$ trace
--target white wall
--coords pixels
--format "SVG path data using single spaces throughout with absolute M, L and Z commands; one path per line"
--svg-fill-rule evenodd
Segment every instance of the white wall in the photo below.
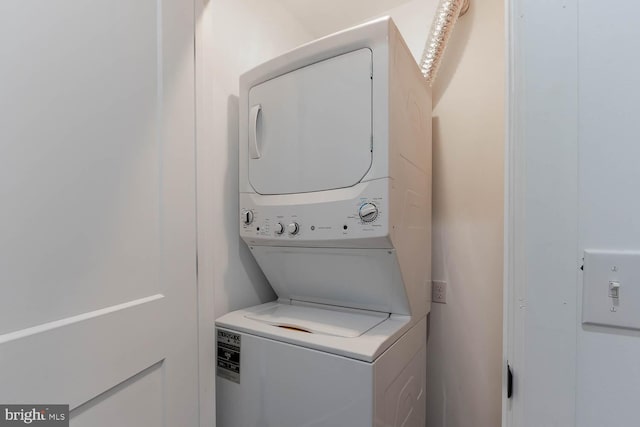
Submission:
M 523 263 L 514 262 L 513 301 L 524 300 L 525 309 L 514 309 L 512 328 L 509 349 L 515 363 L 517 384 L 509 425 L 534 427 L 551 425 L 588 427 L 637 425 L 640 413 L 637 403 L 640 392 L 640 332 L 581 325 L 583 275 L 579 268 L 584 249 L 623 250 L 640 250 L 639 201 L 638 195 L 640 146 L 637 141 L 640 125 L 635 114 L 640 98 L 637 77 L 640 73 L 640 62 L 636 53 L 640 30 L 636 21 L 640 6 L 634 1 L 604 2 L 587 1 L 543 2 L 536 0 L 513 0 L 513 33 L 514 57 L 512 105 L 516 127 L 510 146 L 513 156 L 513 197 L 524 206 L 524 213 L 513 210 L 515 249 L 522 251 Z
M 210 0 L 204 4 L 203 21 L 199 22 L 201 42 L 198 51 L 201 57 L 199 72 L 201 78 L 198 121 L 198 234 L 200 333 L 201 426 L 211 426 L 214 419 L 214 324 L 215 318 L 230 311 L 272 300 L 275 295 L 238 233 L 238 91 L 238 81 L 240 74 L 269 59 L 310 40 L 312 36 L 278 3 L 271 0 Z
M 213 126 L 215 130 L 212 143 L 211 162 L 213 189 L 212 223 L 215 229 L 215 247 L 213 252 L 215 301 L 215 312 L 217 317 L 230 311 L 274 299 L 275 295 L 266 281 L 246 246 L 240 241 L 238 229 L 238 107 L 239 77 L 242 73 L 271 58 L 309 40 L 310 37 L 292 16 L 276 2 L 261 0 L 228 0 L 214 2 L 213 18 L 214 37 L 213 54 L 215 61 L 213 68 L 214 81 L 213 90 Z
M 468 13 L 459 20 L 451 38 L 433 89 L 434 108 L 433 119 L 433 169 L 434 173 L 433 204 L 433 279 L 447 282 L 447 304 L 432 304 L 427 366 L 427 427 L 493 427 L 499 425 L 501 416 L 502 314 L 503 180 L 504 122 L 503 118 L 504 56 L 503 2 L 499 0 L 473 1 Z M 394 18 L 416 59 L 420 59 L 437 1 L 415 0 L 388 12 Z
M 427 374 L 428 427 L 494 427 L 500 424 L 502 381 L 502 299 L 503 235 L 504 72 L 504 8 L 502 0 L 472 1 L 468 13 L 457 22 L 434 86 L 434 194 L 433 279 L 447 281 L 447 305 L 432 304 L 428 347 Z
M 351 26 L 370 16 L 378 15 L 382 12 L 398 6 L 412 0 L 325 0 L 321 1 L 313 0 L 273 0 L 280 3 L 296 17 L 312 35 L 316 38 L 342 30 Z M 434 0 L 425 0 L 424 3 L 429 4 Z
M 226 0 L 213 2 L 213 31 L 214 43 L 212 47 L 214 61 L 213 68 L 213 110 L 212 125 L 214 130 L 210 150 L 204 154 L 210 162 L 207 166 L 211 173 L 208 177 L 212 184 L 207 200 L 201 200 L 201 204 L 210 203 L 210 225 L 214 247 L 211 255 L 213 262 L 212 284 L 215 290 L 215 315 L 220 316 L 231 311 L 274 299 L 275 295 L 254 260 L 247 247 L 239 238 L 238 183 L 238 110 L 239 75 L 267 60 L 312 39 L 293 17 L 276 2 L 268 0 Z

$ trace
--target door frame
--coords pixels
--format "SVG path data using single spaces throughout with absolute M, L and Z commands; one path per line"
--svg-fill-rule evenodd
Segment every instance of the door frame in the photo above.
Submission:
M 551 420 L 564 426 L 575 426 L 575 397 L 570 391 L 575 390 L 576 372 L 576 337 L 580 302 L 578 297 L 580 258 L 578 243 L 578 132 L 579 99 L 577 77 L 579 62 L 578 54 L 579 0 L 569 0 L 562 2 L 531 0 L 505 0 L 506 32 L 505 216 L 503 315 L 503 427 L 538 425 L 544 420 Z M 507 400 L 507 360 L 513 369 L 513 396 Z
M 517 306 L 517 295 L 522 294 L 525 289 L 517 289 L 518 284 L 523 285 L 523 270 L 524 250 L 523 239 L 519 239 L 519 231 L 523 228 L 524 214 L 524 206 L 523 147 L 518 143 L 522 140 L 521 115 L 522 104 L 520 97 L 522 84 L 516 71 L 521 65 L 522 60 L 516 47 L 517 34 L 520 28 L 517 22 L 517 0 L 504 0 L 505 12 L 505 111 L 504 196 L 504 236 L 503 289 L 503 370 L 502 393 L 502 427 L 515 426 L 522 418 L 520 403 L 516 395 L 508 399 L 508 366 L 520 365 L 523 354 L 522 341 L 518 347 L 515 337 L 524 333 L 524 317 L 515 310 Z M 515 389 L 518 384 L 511 384 Z
M 206 169 L 212 166 L 206 163 L 205 147 L 213 141 L 213 80 L 213 23 L 212 0 L 194 0 L 195 26 L 195 47 L 196 153 L 196 199 L 197 249 L 196 253 L 197 265 L 198 326 L 199 408 L 199 422 L 201 427 L 210 427 L 216 425 L 215 406 L 215 370 L 213 362 L 215 358 L 214 333 L 215 314 L 214 309 L 213 252 L 215 237 L 209 224 L 214 216 L 208 204 L 203 202 L 212 196 L 213 186 L 208 180 L 209 174 Z

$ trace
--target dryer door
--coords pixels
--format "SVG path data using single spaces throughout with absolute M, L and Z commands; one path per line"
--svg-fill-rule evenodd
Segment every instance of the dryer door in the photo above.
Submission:
M 371 166 L 372 158 L 371 146 L 372 142 L 372 52 L 368 49 L 360 49 L 301 68 L 252 87 L 249 92 L 248 117 L 249 179 L 253 188 L 260 194 L 283 194 L 319 191 L 353 186 L 361 180 Z

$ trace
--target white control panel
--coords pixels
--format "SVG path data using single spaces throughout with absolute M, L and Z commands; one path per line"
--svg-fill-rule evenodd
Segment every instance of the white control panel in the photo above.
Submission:
M 623 252 L 587 250 L 584 256 L 584 277 L 582 323 L 633 329 L 640 329 L 640 252 Z
M 365 247 L 392 248 L 389 238 L 388 197 L 388 179 L 382 179 L 348 188 L 300 195 L 264 195 L 245 193 L 240 194 L 240 235 L 251 245 L 334 247 Z M 305 196 L 302 204 L 300 196 Z

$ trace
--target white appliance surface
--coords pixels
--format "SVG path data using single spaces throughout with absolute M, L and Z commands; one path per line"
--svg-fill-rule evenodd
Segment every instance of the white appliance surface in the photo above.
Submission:
M 371 362 L 383 352 L 409 328 L 410 316 L 393 315 L 336 307 L 323 306 L 314 304 L 291 302 L 281 300 L 231 312 L 217 319 L 216 326 L 235 330 L 254 335 L 364 361 Z M 267 313 L 285 313 L 292 326 L 304 330 L 308 326 L 322 329 L 309 333 L 277 326 L 276 317 Z M 342 328 L 338 328 L 336 320 L 329 320 L 332 316 L 343 321 Z M 322 328 L 318 324 L 321 318 L 328 322 Z M 347 336 L 339 336 L 340 331 Z M 318 307 L 324 307 L 320 313 Z
M 258 263 L 280 298 L 361 309 L 396 314 L 409 315 L 410 311 L 395 250 L 381 249 L 303 248 L 257 246 L 250 248 Z
M 331 310 L 326 307 L 320 308 L 286 304 L 274 304 L 261 311 L 244 315 L 249 319 L 257 320 L 276 327 L 292 329 L 309 333 L 351 338 L 357 337 L 389 318 L 388 314 L 372 312 L 362 313 L 351 311 L 345 311 Z
M 307 44 L 256 67 L 241 76 L 239 108 L 239 231 L 279 298 L 406 315 L 415 323 L 429 311 L 431 211 L 431 95 L 415 61 L 390 18 L 383 18 Z
M 424 427 L 425 419 L 426 322 L 424 318 L 390 346 L 386 351 L 370 363 L 297 345 L 293 345 L 229 328 L 218 327 L 218 331 L 238 338 L 236 382 L 218 376 L 216 385 L 218 400 L 218 425 L 222 427 L 360 427 Z
M 218 425 L 225 427 L 423 427 L 425 422 L 426 316 L 429 310 L 431 214 L 431 98 L 418 67 L 393 22 L 387 17 L 314 41 L 248 71 L 240 79 L 239 122 L 239 231 L 280 300 L 232 312 L 217 319 L 217 393 Z
M 371 147 L 372 137 L 372 53 L 370 49 L 364 48 L 312 64 L 267 81 L 251 88 L 249 92 L 249 179 L 253 188 L 260 194 L 280 194 L 299 193 L 349 187 L 359 182 L 369 169 L 372 159 Z

